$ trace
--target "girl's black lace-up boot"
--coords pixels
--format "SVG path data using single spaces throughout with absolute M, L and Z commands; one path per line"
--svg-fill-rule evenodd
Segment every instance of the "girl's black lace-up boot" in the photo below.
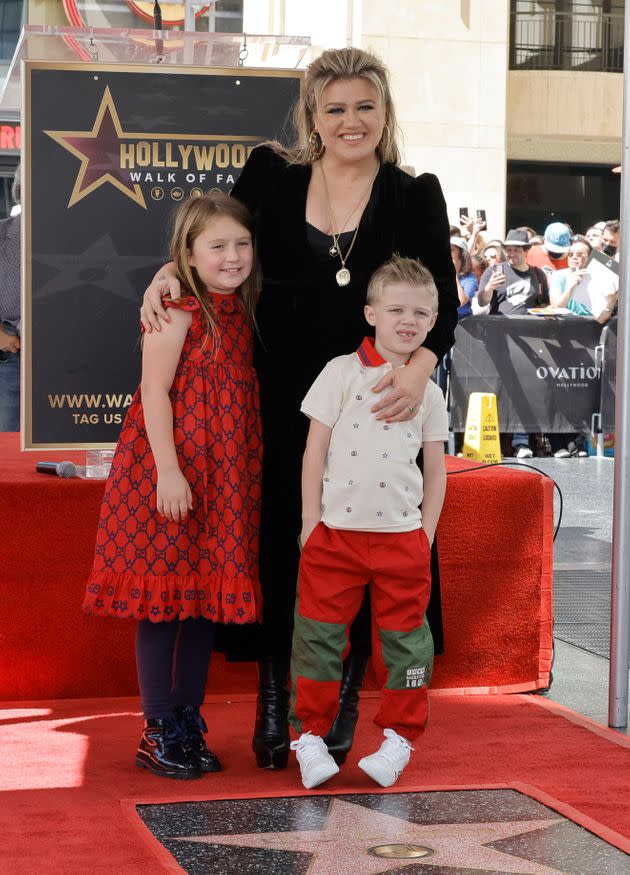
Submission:
M 156 719 L 148 718 L 136 754 L 136 765 L 149 771 L 158 776 L 179 779 L 192 779 L 201 777 L 201 770 L 198 764 L 189 753 L 184 745 L 184 736 L 178 723 L 172 718 Z
M 204 773 L 221 771 L 222 767 L 217 755 L 208 748 L 205 738 L 208 728 L 197 706 L 189 705 L 175 707 L 175 715 L 183 736 L 185 749 L 191 758 L 197 765 L 200 771 Z

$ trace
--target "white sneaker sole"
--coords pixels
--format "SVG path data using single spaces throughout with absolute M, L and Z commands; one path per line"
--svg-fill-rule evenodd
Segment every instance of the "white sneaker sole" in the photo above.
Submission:
M 308 781 L 302 776 L 302 782 L 305 789 L 312 789 L 324 783 L 339 772 L 339 767 L 331 757 L 330 762 L 324 761 L 316 767 L 310 770 Z
M 392 775 L 391 770 L 386 768 L 370 755 L 361 759 L 358 763 L 358 767 L 374 781 L 381 786 L 385 788 L 389 787 L 395 784 L 399 777 L 400 773 Z

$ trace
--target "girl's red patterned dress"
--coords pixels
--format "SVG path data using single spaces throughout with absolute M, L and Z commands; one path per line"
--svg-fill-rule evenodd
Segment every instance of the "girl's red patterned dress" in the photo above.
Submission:
M 169 522 L 156 513 L 156 469 L 145 429 L 140 390 L 136 391 L 122 428 L 102 504 L 92 573 L 88 581 L 83 608 L 85 613 L 159 621 L 201 616 L 223 623 L 249 623 L 261 618 L 261 597 L 258 576 L 258 543 L 262 449 L 257 378 L 252 363 L 252 331 L 236 295 L 211 294 L 211 302 L 215 313 L 220 341 L 214 346 L 210 335 L 204 348 L 206 321 L 195 298 L 167 304 L 192 311 L 192 323 L 185 342 L 170 393 L 173 410 L 175 444 L 180 467 L 191 488 L 194 508 L 184 523 Z

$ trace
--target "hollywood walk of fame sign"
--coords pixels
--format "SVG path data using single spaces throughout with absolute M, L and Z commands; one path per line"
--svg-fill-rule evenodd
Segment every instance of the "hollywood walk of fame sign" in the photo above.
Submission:
M 182 200 L 213 188 L 230 191 L 253 148 L 263 140 L 290 136 L 288 121 L 291 108 L 300 91 L 302 74 L 296 71 L 123 66 L 26 62 L 24 121 L 24 300 L 22 324 L 24 359 L 24 447 L 112 447 L 139 379 L 139 305 L 143 292 L 157 268 L 166 260 L 171 212 Z
M 372 875 L 432 872 L 467 875 L 489 873 L 532 875 L 600 875 L 604 872 L 626 872 L 626 855 L 545 805 L 511 788 L 381 794 L 326 795 L 138 805 L 137 812 L 146 826 L 188 874 L 244 872 L 254 875 Z

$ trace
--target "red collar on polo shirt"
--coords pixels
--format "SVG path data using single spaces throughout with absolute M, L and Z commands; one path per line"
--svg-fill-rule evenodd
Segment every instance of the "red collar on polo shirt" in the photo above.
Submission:
M 365 337 L 363 341 L 356 352 L 362 364 L 369 367 L 378 367 L 387 363 L 376 349 L 374 343 L 374 338 L 369 337 Z
M 362 364 L 369 367 L 378 367 L 387 363 L 376 349 L 374 343 L 374 338 L 369 337 L 365 337 L 362 343 L 359 347 L 356 352 Z

